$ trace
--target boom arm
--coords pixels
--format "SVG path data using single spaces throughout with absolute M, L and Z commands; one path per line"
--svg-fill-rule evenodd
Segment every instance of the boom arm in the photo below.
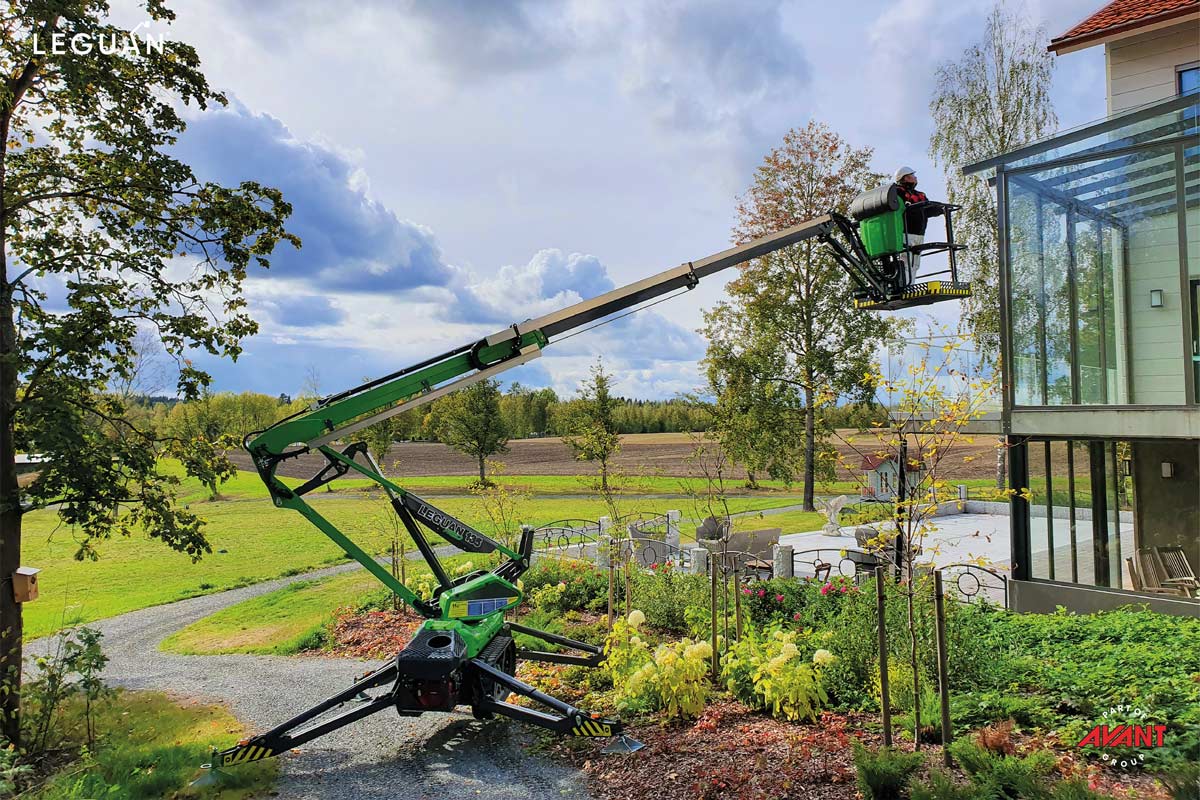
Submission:
M 681 288 L 693 289 L 702 278 L 807 239 L 829 236 L 834 228 L 833 216 L 825 215 L 759 239 L 677 267 L 541 317 L 516 324 L 473 343 L 341 393 L 325 398 L 313 409 L 283 421 L 262 432 L 245 445 L 253 455 L 269 460 L 316 449 L 355 431 L 536 358 L 553 337 Z

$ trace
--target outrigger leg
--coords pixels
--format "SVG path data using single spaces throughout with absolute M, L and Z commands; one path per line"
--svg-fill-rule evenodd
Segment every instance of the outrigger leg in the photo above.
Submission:
M 195 784 L 208 785 L 221 775 L 220 768 L 271 758 L 387 708 L 394 708 L 402 716 L 418 716 L 427 711 L 453 711 L 457 705 L 469 706 L 477 719 L 487 719 L 497 714 L 566 735 L 600 738 L 616 737 L 618 741 L 609 752 L 634 752 L 643 746 L 625 734 L 620 721 L 582 710 L 514 678 L 517 658 L 594 667 L 604 660 L 600 647 L 509 622 L 476 658 L 464 658 L 452 635 L 440 635 L 447 643 L 439 647 L 438 632 L 421 631 L 389 664 L 359 678 L 351 686 L 264 733 L 245 739 L 225 750 L 214 751 L 211 763 L 201 767 L 207 771 Z M 586 655 L 518 650 L 511 636 L 514 631 L 580 651 Z M 514 693 L 546 707 L 546 712 L 505 702 Z M 387 684 L 386 691 L 371 693 Z M 331 718 L 319 719 L 331 712 L 336 712 Z

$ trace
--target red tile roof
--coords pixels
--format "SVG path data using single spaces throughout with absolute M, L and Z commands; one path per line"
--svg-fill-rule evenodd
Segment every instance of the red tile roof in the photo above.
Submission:
M 1112 34 L 1134 30 L 1151 24 L 1168 21 L 1200 10 L 1200 0 L 1115 0 L 1053 40 L 1047 49 L 1058 53 L 1067 48 L 1073 49 Z

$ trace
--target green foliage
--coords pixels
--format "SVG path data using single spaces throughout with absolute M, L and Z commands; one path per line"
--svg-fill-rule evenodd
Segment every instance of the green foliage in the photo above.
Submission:
M 132 35 L 109 19 L 107 3 L 91 1 L 68 6 L 37 1 L 14 7 L 3 30 L 5 74 L 12 76 L 0 101 L 0 130 L 4 131 L 0 221 L 5 231 L 5 291 L 0 294 L 0 318 L 21 320 L 0 349 L 0 403 L 15 412 L 6 419 L 16 450 L 44 453 L 47 465 L 19 501 L 36 507 L 54 504 L 65 522 L 76 525 L 85 553 L 91 540 L 138 529 L 196 557 L 207 550 L 199 519 L 173 503 L 171 483 L 155 470 L 158 436 L 126 418 L 126 400 L 106 393 L 112 384 L 132 379 L 138 363 L 139 336 L 149 329 L 169 356 L 181 363 L 177 388 L 184 397 L 195 397 L 210 378 L 190 360 L 197 352 L 236 358 L 242 338 L 257 331 L 241 290 L 251 266 L 266 267 L 278 243 L 300 244 L 283 226 L 291 210 L 278 191 L 249 180 L 233 187 L 200 181 L 172 146 L 184 126 L 184 108 L 225 104 L 226 98 L 208 86 L 194 48 L 170 36 L 161 49 L 33 52 L 36 30 L 44 43 L 56 35 L 127 39 Z M 175 15 L 159 1 L 144 5 L 144 18 L 167 24 Z M 16 508 L 15 485 L 0 486 L 0 506 Z M 45 286 L 65 285 L 65 298 L 49 308 Z M 16 531 L 5 530 L 3 540 L 17 545 Z M 13 449 L 0 455 L 11 466 Z
M 98 703 L 111 693 L 99 677 L 108 660 L 100 646 L 102 635 L 95 629 L 82 627 L 65 630 L 55 638 L 53 649 L 47 656 L 38 657 L 34 663 L 36 672 L 23 688 L 23 703 L 25 710 L 23 739 L 26 753 L 39 755 L 60 745 L 62 733 L 61 719 L 64 703 L 77 696 L 82 704 L 86 741 L 90 746 L 95 741 L 95 721 L 93 715 Z
M 929 104 L 933 123 L 928 150 L 935 164 L 944 170 L 948 202 L 964 206 L 955 219 L 955 238 L 967 246 L 959 258 L 961 274 L 972 283 L 972 297 L 965 300 L 965 319 L 985 354 L 994 357 L 999 353 L 999 300 L 995 261 L 999 247 L 994 194 L 978 175 L 963 176 L 960 166 L 1012 150 L 1050 134 L 1058 123 L 1049 97 L 1054 60 L 1045 47 L 1046 33 L 1029 22 L 1029 18 L 1013 7 L 997 3 L 990 12 L 982 38 L 964 51 L 957 61 L 940 63 L 934 84 L 937 88 Z
M 1200 763 L 1178 759 L 1173 759 L 1160 766 L 1157 771 L 1156 776 L 1168 790 L 1173 800 L 1197 800 L 1200 796 Z
M 711 582 L 707 576 L 682 573 L 670 562 L 666 562 L 648 573 L 634 572 L 632 579 L 632 595 L 634 604 L 644 612 L 648 623 L 656 628 L 680 634 L 689 632 L 687 613 L 689 608 L 708 608 Z
M 226 710 L 218 706 L 182 705 L 157 692 L 123 692 L 103 708 L 97 723 L 101 736 L 97 748 L 84 748 L 81 759 L 50 778 L 46 784 L 27 793 L 34 800 L 155 800 L 166 797 L 193 797 L 187 785 L 195 775 L 197 765 L 208 760 L 212 748 L 229 746 L 243 733 L 240 723 Z M 223 787 L 222 797 L 262 796 L 269 788 L 279 767 L 274 760 L 243 765 L 229 772 L 230 782 Z M 69 731 L 77 729 L 83 711 L 77 700 L 69 703 L 63 726 Z
M 856 783 L 865 800 L 900 800 L 905 794 L 905 790 L 911 777 L 923 763 L 925 757 L 919 752 L 907 753 L 883 747 L 875 751 L 869 750 L 857 740 L 853 740 L 853 759 L 857 770 Z
M 980 747 L 970 739 L 960 739 L 951 743 L 950 750 L 955 761 L 970 777 L 977 796 L 986 797 L 1038 800 L 1049 795 L 1049 777 L 1054 769 L 1055 759 L 1053 754 L 1047 751 L 1037 751 L 1026 756 L 1010 755 L 997 755 Z
M 1147 711 L 1140 724 L 1163 724 L 1168 727 L 1163 746 L 1147 752 L 1148 765 L 1200 759 L 1200 620 L 1129 608 L 1087 615 L 1065 613 L 1020 615 L 1000 612 L 982 612 L 968 619 L 973 636 L 989 651 L 988 668 L 978 673 L 971 689 L 982 701 L 956 701 L 956 706 L 978 714 L 981 702 L 990 703 L 982 710 L 991 710 L 1005 696 L 1027 695 L 1038 704 L 1014 709 L 1027 717 L 1021 724 L 1046 725 L 1052 722 L 1064 740 L 1077 742 L 1109 708 L 1129 706 Z
M 807 505 L 811 506 L 815 478 L 831 474 L 833 463 L 824 444 L 829 432 L 817 423 L 819 386 L 857 398 L 863 396 L 860 378 L 871 365 L 874 351 L 894 330 L 896 322 L 881 315 L 857 313 L 844 299 L 850 292 L 851 280 L 824 247 L 811 240 L 747 262 L 727 289 L 731 297 L 706 314 L 704 334 L 709 342 L 705 363 L 710 390 L 717 397 L 722 441 L 729 443 L 749 467 L 784 476 L 803 470 Z M 854 148 L 826 125 L 811 119 L 805 127 L 787 131 L 782 142 L 764 157 L 739 205 L 734 238 L 740 244 L 833 211 L 843 212 L 864 187 L 879 185 L 885 177 L 871 170 L 872 150 Z
M 821 671 L 837 659 L 828 650 L 812 648 L 809 636 L 773 627 L 761 632 L 752 630 L 731 646 L 722 658 L 722 676 L 728 689 L 742 701 L 755 707 L 767 709 L 775 716 L 794 721 L 802 718 L 815 720 L 818 712 L 828 699 L 821 681 Z
M 610 491 L 610 462 L 620 450 L 619 430 L 616 423 L 615 414 L 617 400 L 611 393 L 611 376 L 605 372 L 601 360 L 597 359 L 596 364 L 592 367 L 589 379 L 580 385 L 580 396 L 566 407 L 560 427 L 564 431 L 561 438 L 574 452 L 578 460 L 596 462 L 598 471 L 598 490 L 607 496 Z
M 441 414 L 437 431 L 439 439 L 459 451 L 476 459 L 478 463 L 480 484 L 486 484 L 486 460 L 496 454 L 506 452 L 509 433 L 500 414 L 500 394 L 498 382 L 485 379 L 450 395 L 440 401 Z
M 535 560 L 534 564 L 521 578 L 525 591 L 531 596 L 542 587 L 562 585 L 561 592 L 544 598 L 540 607 L 561 613 L 573 610 L 603 611 L 607 606 L 608 584 L 607 572 L 603 572 L 588 562 L 565 559 L 544 558 Z
M 928 782 L 917 782 L 912 785 L 909 796 L 910 800 L 975 800 L 976 796 L 973 787 L 957 785 L 948 774 L 940 770 L 934 769 L 930 773 Z
M 708 687 L 707 678 L 711 668 L 712 648 L 707 642 L 693 642 L 685 637 L 682 641 L 660 644 L 651 652 L 648 643 L 637 632 L 646 619 L 640 611 L 634 611 L 625 619 L 616 620 L 605 645 L 605 668 L 612 679 L 614 695 L 618 708 L 638 712 L 660 711 L 666 719 L 681 718 L 695 718 L 703 709 Z
M 32 766 L 18 762 L 19 752 L 13 745 L 0 747 L 0 797 L 5 797 L 16 794 L 19 786 L 33 774 Z
M 1104 796 L 1091 790 L 1083 779 L 1076 778 L 1061 781 L 1054 785 L 1050 793 L 1051 800 L 1104 800 Z

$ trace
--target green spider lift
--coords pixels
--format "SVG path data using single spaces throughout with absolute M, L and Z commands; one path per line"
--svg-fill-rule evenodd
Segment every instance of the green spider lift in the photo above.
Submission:
M 893 262 L 898 255 L 896 237 L 877 244 L 875 214 L 863 218 L 868 241 L 859 235 L 859 224 L 837 214 L 828 214 L 695 262 L 691 262 L 530 321 L 516 323 L 489 336 L 359 386 L 321 399 L 312 407 L 246 437 L 244 443 L 275 505 L 301 514 L 426 619 L 409 644 L 385 664 L 328 699 L 273 728 L 214 754 L 203 782 L 217 777 L 220 768 L 269 758 L 389 707 L 405 717 L 469 707 L 477 718 L 503 716 L 573 736 L 616 738 L 609 746 L 612 752 L 630 752 L 642 746 L 623 734 L 622 722 L 578 709 L 515 678 L 518 658 L 595 667 L 604 659 L 601 648 L 506 621 L 505 614 L 523 602 L 517 579 L 530 567 L 534 543 L 533 530 L 525 528 L 515 551 L 432 505 L 384 477 L 363 443 L 349 438 L 370 425 L 531 361 L 555 338 L 674 292 L 693 289 L 703 277 L 805 240 L 825 242 L 855 280 L 857 291 L 880 308 L 902 307 L 904 287 L 896 284 Z M 305 500 L 307 494 L 352 471 L 379 484 L 431 571 L 438 585 L 429 601 L 421 599 Z M 422 528 L 468 553 L 499 553 L 504 558 L 496 568 L 450 579 Z M 292 489 L 276 476 L 280 464 L 309 453 L 321 454 L 326 463 L 314 477 Z M 519 632 L 578 652 L 548 653 L 517 648 L 512 634 Z M 535 702 L 546 710 L 506 702 L 514 694 Z M 952 296 L 926 290 L 919 298 L 923 303 Z

